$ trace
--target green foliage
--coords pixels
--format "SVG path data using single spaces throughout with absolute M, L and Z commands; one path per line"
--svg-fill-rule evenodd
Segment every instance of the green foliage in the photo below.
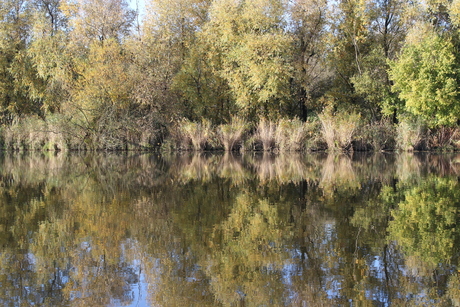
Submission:
M 437 33 L 427 25 L 419 25 L 411 33 L 398 60 L 390 62 L 390 76 L 394 83 L 393 89 L 399 92 L 400 99 L 404 101 L 406 111 L 425 120 L 431 128 L 443 125 L 454 125 L 460 113 L 460 107 L 458 103 L 458 86 L 459 70 L 458 61 L 454 45 L 451 40 L 446 34 L 442 35 Z
M 282 108 L 290 98 L 289 85 L 291 74 L 290 58 L 291 54 L 291 38 L 283 29 L 282 15 L 283 11 L 283 2 L 278 0 L 266 1 L 255 0 L 243 1 L 223 0 L 225 1 L 214 1 L 210 9 L 210 19 L 202 33 L 203 39 L 209 43 L 208 56 L 215 72 L 227 82 L 232 96 L 242 115 L 247 118 L 251 116 L 276 118 L 283 109 Z
M 426 180 L 420 185 L 411 189 L 405 193 L 405 200 L 399 203 L 398 209 L 394 211 L 392 215 L 394 219 L 389 226 L 390 238 L 398 242 L 408 256 L 410 255 L 418 257 L 431 266 L 436 267 L 437 264 L 443 262 L 449 262 L 454 247 L 458 239 L 458 232 L 456 226 L 459 221 L 459 207 L 460 191 L 458 187 L 457 179 L 431 177 Z

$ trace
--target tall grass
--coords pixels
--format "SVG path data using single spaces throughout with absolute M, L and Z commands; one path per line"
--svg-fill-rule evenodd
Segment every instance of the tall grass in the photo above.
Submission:
M 276 136 L 276 124 L 264 118 L 262 118 L 259 122 L 255 133 L 254 138 L 261 143 L 264 151 L 269 151 L 273 150 L 275 146 Z
M 200 151 L 205 149 L 207 144 L 211 139 L 212 135 L 211 122 L 205 119 L 200 122 L 193 122 L 186 119 L 182 119 L 178 125 L 178 130 L 182 141 L 186 146 L 191 143 L 195 151 Z
M 396 141 L 398 149 L 405 151 L 412 151 L 417 149 L 421 149 L 423 146 L 424 138 L 424 134 L 425 128 L 423 123 L 419 121 L 416 121 L 408 119 L 401 120 L 396 129 Z
M 217 129 L 217 134 L 220 141 L 224 147 L 225 151 L 230 151 L 235 150 L 241 145 L 244 135 L 248 129 L 249 125 L 240 117 L 233 117 L 229 124 L 224 124 L 220 125 Z
M 18 118 L 9 126 L 4 128 L 3 131 L 4 148 L 10 150 L 26 150 L 30 151 L 35 150 L 43 150 L 47 151 L 64 150 L 68 149 L 67 141 L 59 126 L 60 122 L 59 120 L 49 121 L 45 121 L 40 118 L 33 116 L 25 118 Z
M 307 124 L 296 118 L 294 119 L 280 119 L 276 126 L 275 141 L 276 145 L 280 151 L 299 151 L 305 148 L 305 143 L 307 136 Z
M 341 113 L 335 114 L 329 106 L 319 116 L 322 126 L 323 136 L 327 144 L 329 150 L 343 150 L 347 151 L 352 149 L 351 144 L 353 140 L 354 133 L 355 133 L 359 125 L 360 119 L 360 114 L 353 112 L 347 113 L 343 112 Z

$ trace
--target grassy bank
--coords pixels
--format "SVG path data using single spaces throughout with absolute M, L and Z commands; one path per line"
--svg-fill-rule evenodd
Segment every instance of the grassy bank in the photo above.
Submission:
M 131 150 L 143 151 L 150 150 L 173 151 L 256 151 L 284 152 L 327 151 L 415 151 L 427 150 L 434 151 L 456 151 L 460 149 L 460 131 L 458 127 L 442 127 L 435 129 L 430 129 L 421 122 L 405 120 L 394 125 L 390 120 L 384 119 L 373 122 L 366 122 L 358 113 L 343 113 L 337 114 L 326 110 L 318 116 L 309 118 L 306 122 L 296 119 L 281 119 L 274 121 L 263 119 L 256 123 L 247 122 L 235 116 L 228 124 L 214 125 L 205 120 L 196 122 L 185 119 L 179 120 L 164 129 L 155 129 L 145 126 L 136 126 L 136 123 L 119 123 L 107 129 L 102 128 L 98 130 L 80 125 L 62 116 L 48 117 L 46 121 L 38 117 L 19 118 L 1 129 L 1 143 L 3 150 L 20 151 L 122 151 Z

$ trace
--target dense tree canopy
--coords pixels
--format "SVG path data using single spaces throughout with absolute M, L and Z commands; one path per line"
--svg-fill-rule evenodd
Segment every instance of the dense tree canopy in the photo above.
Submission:
M 177 0 L 173 1 L 153 0 L 147 2 L 141 19 L 125 0 L 74 0 L 1 0 L 0 19 L 0 101 L 2 122 L 8 124 L 18 117 L 36 115 L 45 120 L 50 116 L 62 115 L 84 135 L 84 142 L 93 142 L 108 130 L 125 136 L 141 135 L 146 131 L 162 131 L 180 118 L 198 121 L 204 118 L 214 124 L 228 123 L 235 115 L 255 124 L 261 119 L 298 118 L 303 120 L 321 112 L 326 103 L 337 109 L 360 113 L 366 121 L 375 122 L 390 114 L 394 121 L 408 116 L 422 120 L 431 128 L 455 125 L 459 117 L 458 92 L 459 3 L 449 1 L 349 0 L 332 1 L 322 0 Z M 130 124 L 121 127 L 113 124 L 122 121 Z

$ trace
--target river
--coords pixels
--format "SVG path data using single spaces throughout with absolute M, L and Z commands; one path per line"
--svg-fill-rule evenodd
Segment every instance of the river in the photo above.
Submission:
M 405 306 L 409 305 L 460 306 L 460 227 L 460 155 L 378 153 L 374 154 L 338 154 L 314 153 L 282 155 L 256 153 L 224 154 L 187 153 L 167 156 L 155 154 L 3 153 L 0 158 L 0 303 L 4 306 Z

